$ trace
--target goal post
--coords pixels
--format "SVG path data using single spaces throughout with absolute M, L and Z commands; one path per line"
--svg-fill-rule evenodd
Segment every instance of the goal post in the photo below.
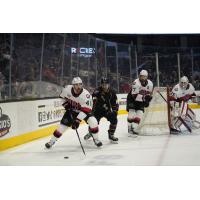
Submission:
M 168 87 L 155 87 L 153 91 L 152 99 L 148 108 L 145 108 L 144 114 L 140 123 L 136 130 L 139 134 L 140 135 L 163 135 L 170 134 L 171 120 L 170 108 L 169 99 L 170 88 Z
M 171 120 L 171 109 L 169 97 L 170 97 L 170 87 L 166 87 L 167 93 L 167 103 L 166 101 L 167 107 L 168 120 L 169 134 L 170 132 L 170 128 L 172 127 Z

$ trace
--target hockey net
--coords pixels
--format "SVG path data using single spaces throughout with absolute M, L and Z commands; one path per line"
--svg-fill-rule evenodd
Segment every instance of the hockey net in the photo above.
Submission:
M 145 108 L 145 111 L 141 121 L 136 131 L 141 135 L 161 135 L 170 134 L 169 128 L 170 124 L 170 111 L 168 101 L 169 92 L 169 88 L 167 87 L 155 87 L 153 93 L 153 97 L 148 108 Z

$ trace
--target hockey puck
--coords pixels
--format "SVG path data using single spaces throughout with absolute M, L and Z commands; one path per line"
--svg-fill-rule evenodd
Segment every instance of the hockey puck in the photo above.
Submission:
M 64 159 L 68 159 L 70 157 L 66 156 L 65 155 Z

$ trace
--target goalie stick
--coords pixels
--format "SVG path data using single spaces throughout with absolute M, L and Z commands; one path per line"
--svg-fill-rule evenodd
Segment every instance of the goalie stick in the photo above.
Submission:
M 191 134 L 192 130 L 187 124 L 181 117 L 178 117 L 178 118 L 186 128 Z

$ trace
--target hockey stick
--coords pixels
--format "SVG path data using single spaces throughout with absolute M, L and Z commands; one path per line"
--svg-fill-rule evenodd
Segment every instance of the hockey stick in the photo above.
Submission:
M 78 131 L 76 127 L 75 129 L 76 133 L 81 147 L 84 154 L 85 155 L 86 155 L 85 151 L 81 142 L 80 137 L 78 133 Z M 71 117 L 72 120 L 73 118 L 72 113 L 70 113 Z
M 86 154 L 80 139 L 80 137 L 78 133 L 77 128 L 75 129 L 76 131 L 76 133 L 78 137 L 80 145 L 85 156 L 86 156 Z
M 89 131 L 89 133 L 88 133 L 90 136 L 88 139 L 91 138 L 93 139 L 94 144 L 98 147 L 99 147 L 96 142 L 94 137 L 92 133 Z M 86 140 L 87 140 L 87 139 L 86 139 Z
M 92 133 L 90 133 L 91 136 L 95 145 L 96 145 L 96 143 L 94 137 Z
M 168 103 L 164 96 L 159 92 L 161 91 L 157 91 L 162 98 L 166 103 Z

